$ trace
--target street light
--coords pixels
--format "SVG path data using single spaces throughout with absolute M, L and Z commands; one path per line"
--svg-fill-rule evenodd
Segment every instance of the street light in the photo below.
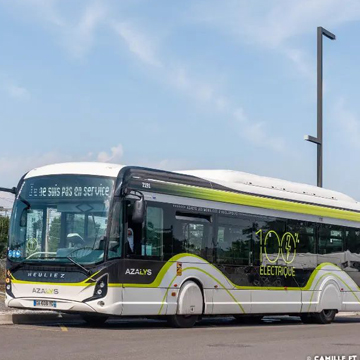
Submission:
M 303 138 L 307 141 L 315 143 L 317 146 L 317 186 L 322 188 L 323 184 L 323 35 L 331 40 L 335 40 L 336 36 L 322 27 L 318 27 L 317 30 L 317 137 L 307 135 Z

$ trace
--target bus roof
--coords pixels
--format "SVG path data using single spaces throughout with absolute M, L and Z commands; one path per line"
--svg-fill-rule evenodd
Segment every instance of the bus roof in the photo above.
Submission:
M 351 197 L 340 192 L 322 188 L 316 186 L 267 177 L 237 171 L 225 170 L 192 170 L 190 171 L 181 171 L 182 174 L 190 175 L 198 177 L 234 190 L 262 196 L 292 200 L 303 202 L 321 204 L 336 207 L 349 208 L 360 211 L 360 203 Z
M 318 204 L 335 207 L 352 209 L 360 211 L 360 203 L 349 196 L 342 193 L 310 185 L 273 178 L 256 175 L 238 171 L 224 170 L 192 170 L 188 171 L 182 171 L 170 172 L 174 175 L 179 174 L 193 176 L 204 180 L 213 184 L 217 184 L 228 189 L 256 195 L 277 198 L 292 201 L 297 201 Z M 50 175 L 73 174 L 105 176 L 116 178 L 124 165 L 95 162 L 74 162 L 72 163 L 62 163 L 49 165 L 33 169 L 26 174 L 25 179 L 33 177 Z M 159 171 L 155 169 L 150 169 L 142 168 L 150 171 Z M 172 182 L 176 181 L 173 178 Z
M 26 174 L 25 179 L 39 176 L 69 174 L 90 175 L 105 176 L 117 178 L 119 172 L 124 166 L 117 164 L 104 163 L 96 162 L 74 162 L 72 163 L 63 163 L 47 165 L 45 166 L 36 168 L 30 171 Z

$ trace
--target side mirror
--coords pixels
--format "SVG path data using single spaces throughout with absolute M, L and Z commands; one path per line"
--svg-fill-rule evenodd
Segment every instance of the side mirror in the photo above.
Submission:
M 145 211 L 145 201 L 143 197 L 141 197 L 141 198 L 135 201 L 132 216 L 132 221 L 135 223 L 141 223 L 144 221 Z
M 3 192 L 11 193 L 12 194 L 17 195 L 17 189 L 16 187 L 10 188 L 4 188 L 0 187 L 0 191 Z

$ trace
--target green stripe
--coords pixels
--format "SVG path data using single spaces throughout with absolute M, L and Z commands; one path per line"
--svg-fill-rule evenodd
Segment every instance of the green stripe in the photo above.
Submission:
M 360 222 L 360 212 L 327 207 L 319 205 L 315 205 L 296 202 L 246 194 L 236 193 L 228 191 L 212 189 L 208 189 L 189 185 L 175 184 L 162 184 L 164 189 L 164 193 L 181 196 L 214 201 L 261 208 L 311 215 Z
M 188 267 L 184 269 L 183 268 L 183 272 L 189 270 L 196 270 L 201 272 L 205 274 L 211 278 L 221 286 L 229 295 L 239 307 L 242 311 L 244 314 L 245 312 L 245 311 L 240 302 L 237 301 L 237 300 L 225 286 L 216 278 L 204 270 L 196 267 Z M 159 311 L 158 315 L 161 315 L 161 312 L 165 303 L 168 292 L 171 287 L 177 276 L 174 276 L 168 287 L 162 300 L 162 304 Z
M 204 259 L 196 255 L 192 254 L 182 253 L 184 254 L 179 254 L 171 258 L 162 268 L 153 282 L 149 284 L 120 283 L 109 284 L 110 287 L 121 287 L 144 288 L 155 288 L 159 287 L 168 270 L 175 262 L 180 260 L 185 257 L 191 257 L 202 260 L 198 262 L 204 265 L 209 265 L 225 278 L 229 285 L 234 288 L 240 290 L 281 290 L 294 291 L 309 290 L 318 272 L 325 266 L 330 265 L 335 267 L 341 271 L 343 271 L 335 265 L 331 263 L 323 263 L 318 266 L 312 273 L 307 283 L 304 287 L 273 287 L 265 286 L 267 287 L 253 286 L 240 286 L 235 284 L 229 279 L 216 267 L 212 264 L 208 262 Z

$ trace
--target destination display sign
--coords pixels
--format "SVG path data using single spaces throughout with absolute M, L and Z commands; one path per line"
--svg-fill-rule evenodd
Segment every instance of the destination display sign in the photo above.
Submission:
M 60 176 L 51 176 L 35 178 L 26 180 L 21 191 L 21 196 L 27 199 L 73 199 L 71 198 L 80 199 L 104 199 L 109 197 L 112 192 L 114 181 L 113 179 L 89 176 L 67 175 L 62 175 Z

